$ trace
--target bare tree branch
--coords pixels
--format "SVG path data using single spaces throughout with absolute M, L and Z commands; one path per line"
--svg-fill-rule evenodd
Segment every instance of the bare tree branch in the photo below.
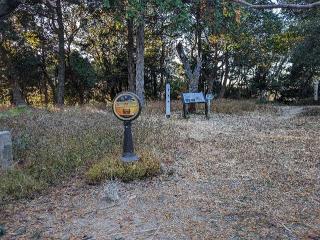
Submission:
M 252 4 L 244 0 L 231 0 L 231 1 L 239 4 L 244 5 L 251 8 L 258 9 L 303 9 L 311 9 L 320 7 L 320 1 L 309 4 L 288 4 L 284 3 L 274 4 Z
M 184 51 L 183 46 L 181 42 L 179 42 L 176 47 L 177 51 L 181 61 L 182 61 L 182 62 L 184 66 L 186 76 L 187 74 L 188 79 L 192 79 L 193 77 L 193 72 L 192 72 L 190 64 L 188 59 Z

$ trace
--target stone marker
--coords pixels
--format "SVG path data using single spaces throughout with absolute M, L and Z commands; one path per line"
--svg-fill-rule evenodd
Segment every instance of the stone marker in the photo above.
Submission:
M 9 131 L 3 131 L 1 132 L 0 133 L 0 168 L 3 170 L 7 170 L 11 168 L 13 164 L 12 148 L 12 144 L 11 135 Z

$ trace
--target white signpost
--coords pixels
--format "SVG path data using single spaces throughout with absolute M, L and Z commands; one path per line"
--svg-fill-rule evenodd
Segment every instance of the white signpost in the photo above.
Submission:
M 170 85 L 168 82 L 166 85 L 166 117 L 169 118 L 170 118 L 171 114 L 171 110 L 170 107 L 171 103 L 170 96 Z

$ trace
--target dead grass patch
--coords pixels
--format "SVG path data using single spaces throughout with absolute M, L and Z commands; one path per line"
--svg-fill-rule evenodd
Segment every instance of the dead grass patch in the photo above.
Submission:
M 320 116 L 320 107 L 306 107 L 308 108 L 304 108 L 302 112 L 302 113 L 299 114 L 300 117 L 305 117 L 303 116 L 311 117 L 315 117 Z
M 214 101 L 213 102 L 212 107 L 212 111 L 217 113 L 232 114 L 239 114 L 245 112 L 252 112 L 256 110 L 257 110 L 257 103 L 256 105 L 255 101 L 249 100 L 233 100 L 223 99 L 219 99 Z
M 106 180 L 110 180 L 119 179 L 125 182 L 142 179 L 149 177 L 155 176 L 160 173 L 160 162 L 155 155 L 148 151 L 145 150 L 140 152 L 140 158 L 137 162 L 131 163 L 125 163 L 121 162 L 119 158 L 120 154 L 113 154 L 106 157 L 101 161 L 93 165 L 86 173 L 86 177 L 87 181 L 91 184 L 95 184 Z
M 222 99 L 217 99 L 212 101 L 211 106 L 211 111 L 214 113 L 235 114 L 239 114 L 247 112 L 251 112 L 255 111 L 260 108 L 259 107 L 255 100 L 242 100 Z M 165 101 L 152 101 L 147 103 L 145 110 L 148 113 L 159 113 L 164 115 L 165 113 Z M 182 104 L 181 100 L 173 100 L 175 101 L 171 101 L 171 111 L 174 112 L 182 112 L 183 105 Z M 204 104 L 197 104 L 197 111 L 204 111 Z

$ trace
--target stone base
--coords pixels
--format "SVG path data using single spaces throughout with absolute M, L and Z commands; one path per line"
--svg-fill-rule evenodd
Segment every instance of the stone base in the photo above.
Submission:
M 129 163 L 134 162 L 139 160 L 139 157 L 133 153 L 131 154 L 124 154 L 121 158 L 122 161 L 126 163 Z

